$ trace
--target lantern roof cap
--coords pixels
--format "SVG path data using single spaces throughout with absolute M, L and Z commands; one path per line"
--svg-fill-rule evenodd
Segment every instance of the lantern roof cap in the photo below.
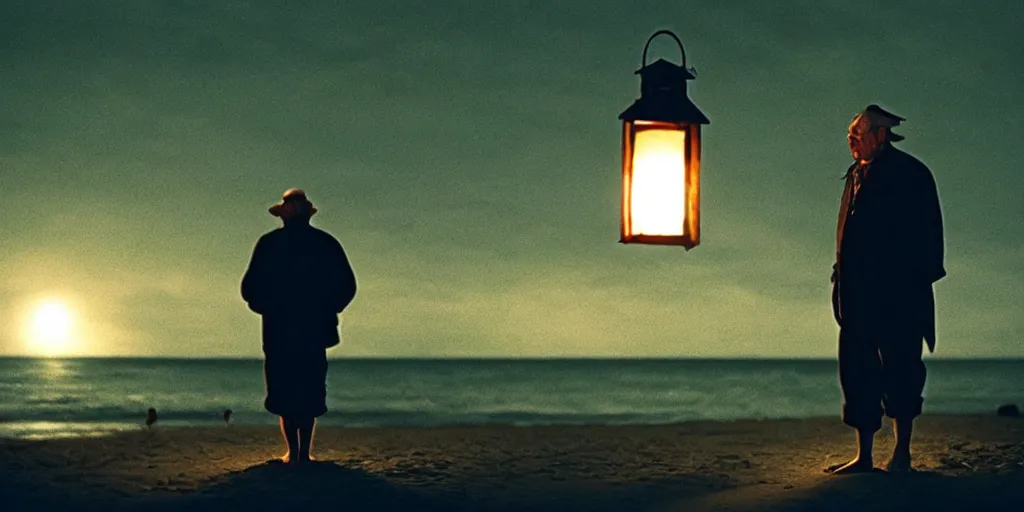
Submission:
M 710 120 L 705 115 L 688 97 L 682 95 L 671 98 L 639 98 L 629 107 L 619 115 L 619 120 L 635 121 L 639 120 L 697 124 L 710 124 Z
M 696 78 L 696 70 L 693 68 L 688 68 L 684 66 L 670 62 L 660 57 L 657 61 L 637 69 L 634 73 L 642 77 L 645 75 L 657 75 L 678 74 L 680 79 L 687 80 L 692 80 Z

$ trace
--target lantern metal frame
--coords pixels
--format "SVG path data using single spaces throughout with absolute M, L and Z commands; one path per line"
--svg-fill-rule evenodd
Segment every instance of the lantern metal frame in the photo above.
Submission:
M 627 244 L 631 243 L 682 246 L 688 251 L 700 243 L 700 189 L 701 125 L 710 124 L 708 119 L 687 96 L 686 81 L 696 79 L 696 70 L 686 67 L 686 55 L 682 41 L 670 30 L 659 30 L 649 37 L 644 47 L 641 59 L 641 67 L 634 73 L 641 76 L 641 93 L 631 106 L 618 116 L 623 121 L 622 162 L 623 195 L 620 228 L 620 243 Z M 637 133 L 648 129 L 667 129 L 684 133 L 684 192 L 684 213 L 682 235 L 663 235 L 633 234 L 631 228 L 631 192 L 635 140 Z M 668 35 L 677 43 L 681 56 L 681 65 L 675 65 L 661 58 L 648 66 L 647 57 L 651 42 L 660 35 Z

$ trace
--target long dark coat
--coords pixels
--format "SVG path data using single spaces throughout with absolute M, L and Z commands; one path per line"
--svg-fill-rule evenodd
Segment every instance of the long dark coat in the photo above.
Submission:
M 848 172 L 838 219 L 836 253 L 836 262 L 833 268 L 833 308 L 837 322 L 845 326 L 867 317 L 866 311 L 883 312 L 888 318 L 919 329 L 932 352 L 935 345 L 935 310 L 932 284 L 946 275 L 943 263 L 944 247 L 941 209 L 935 182 L 930 170 L 916 158 L 887 143 L 872 162 L 856 196 L 854 192 L 853 165 Z
M 267 391 L 265 406 L 270 412 L 281 416 L 316 417 L 326 413 L 326 349 L 339 343 L 338 316 L 354 298 L 356 291 L 355 277 L 341 244 L 330 234 L 302 222 L 289 224 L 262 236 L 255 246 L 249 266 L 242 281 L 241 292 L 250 309 L 262 316 L 262 341 L 265 358 L 264 368 Z

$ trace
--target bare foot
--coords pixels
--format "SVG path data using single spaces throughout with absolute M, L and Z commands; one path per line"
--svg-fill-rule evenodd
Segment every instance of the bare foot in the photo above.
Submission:
M 825 472 L 834 475 L 841 475 L 861 473 L 869 473 L 874 470 L 872 461 L 870 460 L 857 458 L 847 463 L 834 465 L 825 469 Z
M 909 452 L 894 452 L 891 460 L 887 463 L 886 470 L 891 473 L 909 473 L 912 471 L 911 462 L 911 457 Z
M 285 454 L 272 460 L 274 460 L 285 464 L 289 464 L 292 463 L 292 458 L 290 454 L 290 452 L 286 452 Z

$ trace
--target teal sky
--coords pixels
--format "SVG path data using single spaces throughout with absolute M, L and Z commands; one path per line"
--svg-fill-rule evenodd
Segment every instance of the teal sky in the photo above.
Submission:
M 0 8 L 0 354 L 29 354 L 36 348 L 22 333 L 36 300 L 50 296 L 68 303 L 75 314 L 68 354 L 94 355 L 259 356 L 259 321 L 239 298 L 238 285 L 256 238 L 278 224 L 265 210 L 287 187 L 304 187 L 320 211 L 313 223 L 338 237 L 350 256 L 361 290 L 344 317 L 344 345 L 331 356 L 472 356 L 831 357 L 837 339 L 828 301 L 837 207 L 849 156 L 843 137 L 852 115 L 873 102 L 907 118 L 901 146 L 929 164 L 938 182 L 945 220 L 948 277 L 938 284 L 938 357 L 1024 356 L 1024 143 L 1023 3 L 1016 1 L 703 1 L 375 1 L 353 2 L 49 1 L 14 0 Z M 645 39 L 661 27 L 676 31 L 699 74 L 689 93 L 713 123 L 704 130 L 702 174 L 702 244 L 694 249 L 619 245 L 620 127 L 617 116 L 639 93 L 635 71 Z M 679 58 L 670 38 L 652 44 L 652 57 Z

